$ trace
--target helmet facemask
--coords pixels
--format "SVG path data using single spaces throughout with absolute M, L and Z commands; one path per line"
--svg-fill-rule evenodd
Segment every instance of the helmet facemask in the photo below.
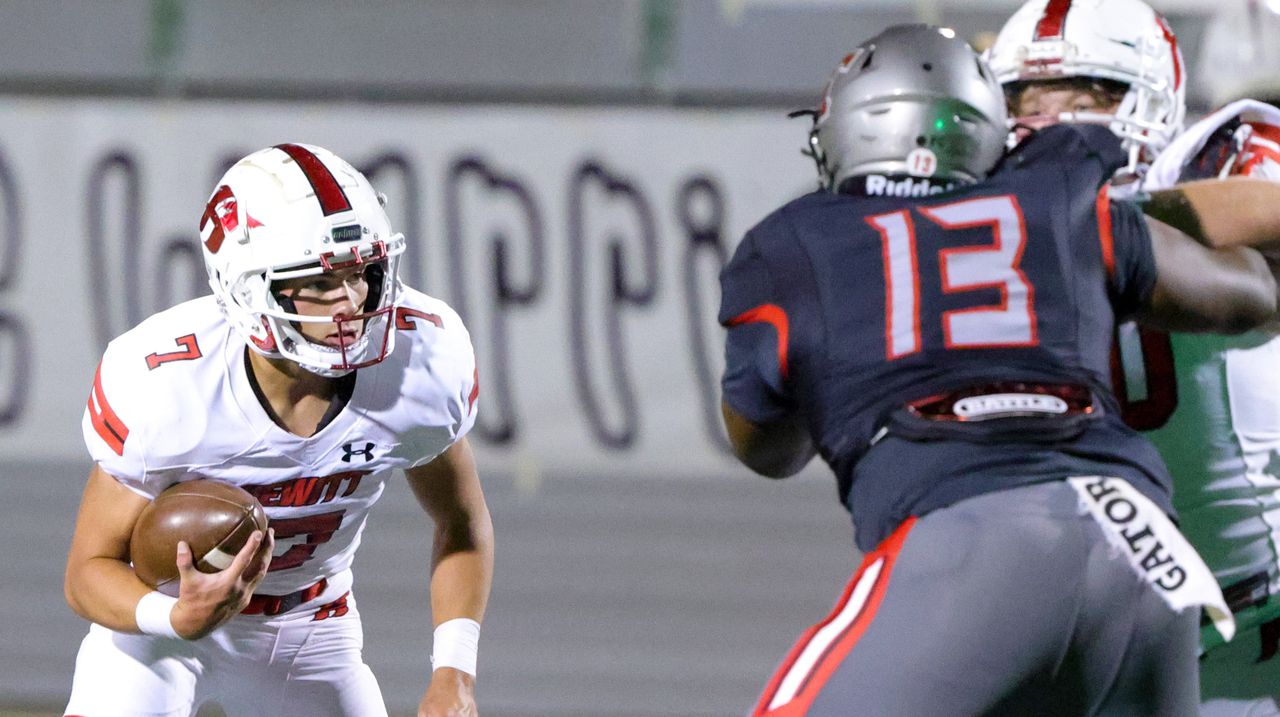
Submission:
M 378 242 L 365 248 L 354 247 L 340 256 L 322 255 L 320 264 L 294 269 L 267 271 L 263 278 L 271 288 L 266 306 L 260 313 L 268 329 L 275 338 L 275 352 L 319 375 L 335 377 L 378 363 L 393 350 L 395 334 L 394 312 L 402 287 L 397 278 L 400 255 L 389 256 L 385 243 Z M 347 270 L 359 267 L 367 285 L 366 294 L 353 315 L 304 314 L 298 310 L 295 301 L 278 290 L 283 280 L 314 276 L 324 273 Z M 308 337 L 302 326 L 307 324 L 335 326 L 338 345 L 332 346 Z

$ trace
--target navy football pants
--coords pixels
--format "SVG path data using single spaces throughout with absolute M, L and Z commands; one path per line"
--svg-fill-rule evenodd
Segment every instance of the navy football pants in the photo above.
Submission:
M 984 494 L 907 521 L 866 558 L 831 615 L 803 635 L 770 682 L 753 714 L 772 717 L 1027 715 L 1194 715 L 1198 706 L 1198 609 L 1175 613 L 1108 542 L 1097 522 L 1080 508 L 1076 492 L 1062 480 Z

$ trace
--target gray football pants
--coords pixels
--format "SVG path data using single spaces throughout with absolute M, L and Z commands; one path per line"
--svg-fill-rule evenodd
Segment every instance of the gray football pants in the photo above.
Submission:
M 1194 715 L 1198 705 L 1198 610 L 1173 611 L 1109 543 L 1095 519 L 1080 510 L 1076 492 L 1064 481 L 1055 481 L 981 495 L 909 521 L 866 558 L 833 614 L 803 635 L 766 689 L 754 714 L 774 717 L 1028 715 Z

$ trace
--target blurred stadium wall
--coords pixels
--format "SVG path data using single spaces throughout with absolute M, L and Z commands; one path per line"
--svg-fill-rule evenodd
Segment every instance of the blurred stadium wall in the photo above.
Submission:
M 615 717 L 742 714 L 795 637 L 827 611 L 858 560 L 832 481 L 820 467 L 781 485 L 753 477 L 728 458 L 717 416 L 721 337 L 715 323 L 717 269 L 745 230 L 776 205 L 814 186 L 811 165 L 799 154 L 807 127 L 784 112 L 811 105 L 829 70 L 850 46 L 889 23 L 918 20 L 949 24 L 971 39 L 996 29 L 1016 2 L 984 1 L 686 0 L 364 1 L 0 0 L 0 487 L 4 492 L 0 707 L 61 708 L 85 625 L 61 600 L 61 570 L 87 465 L 78 427 L 94 366 L 107 340 L 159 308 L 206 292 L 195 231 L 208 191 L 229 161 L 282 140 L 318 143 L 355 162 L 391 199 L 391 218 L 411 239 L 405 280 L 451 302 L 467 319 L 480 357 L 483 413 L 474 435 L 498 537 L 497 578 L 481 649 L 479 697 L 485 715 Z M 356 566 L 368 656 L 394 712 L 411 711 L 426 683 L 430 634 L 425 591 L 429 532 L 407 489 L 396 479 L 374 515 Z M 1160 3 L 1187 47 L 1194 47 L 1204 8 L 1186 0 Z

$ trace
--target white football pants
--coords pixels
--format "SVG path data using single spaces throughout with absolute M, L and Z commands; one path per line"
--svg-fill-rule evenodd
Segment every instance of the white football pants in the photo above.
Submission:
M 302 610 L 272 618 L 240 615 L 199 641 L 118 633 L 93 624 L 78 653 L 72 691 L 65 714 L 81 717 L 189 717 L 206 701 L 220 705 L 229 717 L 386 717 L 387 713 L 376 679 L 362 657 L 362 626 L 353 596 L 346 596 L 346 610 L 328 611 Z

